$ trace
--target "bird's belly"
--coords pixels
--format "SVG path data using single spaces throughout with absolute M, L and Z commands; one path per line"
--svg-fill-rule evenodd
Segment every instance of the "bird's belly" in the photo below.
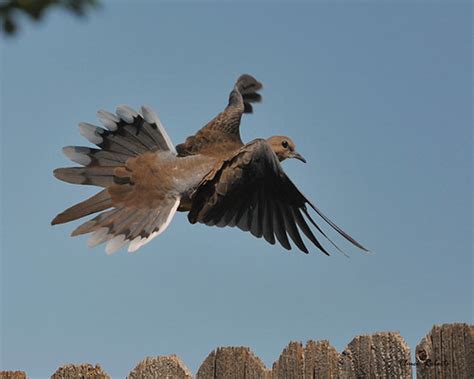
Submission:
M 175 189 L 181 198 L 180 208 L 179 206 L 178 211 L 190 211 L 192 203 L 190 198 L 192 194 L 204 177 L 209 173 L 216 163 L 217 159 L 208 156 L 196 155 L 194 156 L 189 156 L 175 159 L 176 164 L 172 167 L 170 171 Z

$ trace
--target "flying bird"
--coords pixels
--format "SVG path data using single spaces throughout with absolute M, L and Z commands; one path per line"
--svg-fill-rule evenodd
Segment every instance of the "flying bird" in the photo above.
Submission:
M 106 242 L 106 252 L 110 254 L 127 245 L 129 253 L 135 251 L 166 230 L 177 211 L 188 212 L 188 220 L 193 224 L 198 222 L 211 226 L 236 227 L 272 244 L 277 241 L 286 249 L 291 250 L 290 238 L 303 253 L 308 253 L 302 234 L 323 253 L 330 255 L 320 240 L 322 236 L 340 251 L 310 215 L 310 209 L 343 237 L 362 250 L 368 250 L 330 220 L 296 187 L 283 170 L 280 162 L 292 158 L 307 162 L 297 151 L 291 138 L 284 136 L 274 136 L 267 139 L 257 139 L 245 144 L 241 141 L 240 124 L 243 114 L 253 113 L 253 105 L 261 101 L 262 84 L 250 75 L 244 74 L 238 78 L 230 94 L 227 107 L 197 132 L 175 147 L 156 114 L 149 107 L 143 106 L 140 113 L 125 105 L 118 106 L 115 114 L 100 109 L 96 114 L 106 129 L 86 123 L 79 123 L 80 134 L 98 147 L 68 146 L 63 148 L 64 155 L 81 166 L 54 169 L 55 178 L 69 183 L 96 186 L 104 188 L 93 196 L 67 209 L 52 220 L 52 225 L 65 223 L 98 213 L 95 217 L 79 226 L 72 232 L 72 236 L 92 234 L 87 244 L 91 247 Z

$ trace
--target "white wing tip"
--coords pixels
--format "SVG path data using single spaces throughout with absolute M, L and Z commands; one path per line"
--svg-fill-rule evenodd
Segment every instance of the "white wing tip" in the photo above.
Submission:
M 115 115 L 105 110 L 101 109 L 102 110 L 97 111 L 97 116 L 102 124 L 108 129 L 112 131 L 116 131 L 118 129 L 118 125 L 117 125 L 120 121 L 120 119 Z
M 105 227 L 101 227 L 91 235 L 91 236 L 87 242 L 88 248 L 92 248 L 106 241 L 109 237 L 108 233 L 109 229 Z
M 90 157 L 83 153 L 77 151 L 77 149 L 73 146 L 67 146 L 62 149 L 64 155 L 70 159 L 70 160 L 79 164 L 85 166 L 89 165 L 92 161 Z
M 98 132 L 99 128 L 98 127 L 91 124 L 82 122 L 83 123 L 79 123 L 79 127 L 80 133 L 83 136 L 92 143 L 98 145 L 103 142 L 103 139 Z
M 172 142 L 163 125 L 157 114 L 153 110 L 150 106 L 142 105 L 141 108 L 141 113 L 145 121 L 150 124 L 155 124 L 162 136 L 165 141 L 168 148 L 173 154 L 177 154 L 175 147 Z
M 160 122 L 160 121 L 157 115 L 150 106 L 144 105 L 142 106 L 141 107 L 141 112 L 143 117 L 145 121 L 151 124 Z
M 128 252 L 132 253 L 137 251 L 140 248 L 165 231 L 171 222 L 180 204 L 180 198 L 178 197 L 173 199 L 174 200 L 165 221 L 160 225 L 158 230 L 156 230 L 147 237 L 136 236 L 133 240 L 127 239 L 125 235 L 121 234 L 114 236 L 109 233 L 109 228 L 105 227 L 101 227 L 93 232 L 88 241 L 87 244 L 90 248 L 94 247 L 102 243 L 107 242 L 105 250 L 108 256 L 109 255 L 113 254 L 128 244 Z
M 127 105 L 123 104 L 119 104 L 116 109 L 116 113 L 120 118 L 121 119 L 130 124 L 134 122 L 134 118 L 139 115 L 136 111 Z
M 121 234 L 116 236 L 109 241 L 108 242 L 106 246 L 106 251 L 107 255 L 110 255 L 116 252 L 122 248 L 127 242 L 125 239 L 125 235 Z
M 129 254 L 130 253 L 133 253 L 137 251 L 142 245 L 144 243 L 140 242 L 144 239 L 142 237 L 138 236 L 130 242 L 128 249 Z

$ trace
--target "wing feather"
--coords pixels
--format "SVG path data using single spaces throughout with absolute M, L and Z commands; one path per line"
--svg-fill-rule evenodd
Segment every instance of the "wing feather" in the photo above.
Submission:
M 177 151 L 179 156 L 183 156 L 197 154 L 208 149 L 219 149 L 226 144 L 232 144 L 232 146 L 237 148 L 243 145 L 240 136 L 240 124 L 243 113 L 253 113 L 252 103 L 257 103 L 261 101 L 261 95 L 257 92 L 262 88 L 262 84 L 250 75 L 244 74 L 239 77 L 230 93 L 227 107 L 220 113 L 210 121 L 194 135 L 188 137 L 185 142 L 176 146 Z
M 326 250 L 320 243 L 315 236 L 311 230 L 301 214 L 299 209 L 292 208 L 293 215 L 299 227 L 310 241 L 324 253 L 329 256 L 329 254 Z
M 286 232 L 284 219 L 279 206 L 278 205 L 278 200 L 273 205 L 273 228 L 275 232 L 276 237 L 279 242 L 285 249 L 290 250 L 291 248 Z
M 253 196 L 251 218 L 251 227 L 250 231 L 256 238 L 261 238 L 263 234 L 263 208 L 264 203 L 261 202 L 263 198 L 261 188 L 260 190 L 255 191 Z
M 302 239 L 299 233 L 292 213 L 290 207 L 286 206 L 279 202 L 278 204 L 282 213 L 285 225 L 285 229 L 286 229 L 290 237 L 300 250 L 307 254 L 310 253 L 309 252 Z
M 302 234 L 317 248 L 326 255 L 330 254 L 311 229 L 303 214 L 320 234 L 334 246 L 341 251 L 314 220 L 309 213 L 306 207 L 308 203 L 323 220 L 354 245 L 366 251 L 366 249 L 331 221 L 303 195 L 285 174 L 277 158 L 266 141 L 258 138 L 244 146 L 235 154 L 206 176 L 199 185 L 192 199 L 192 206 L 187 218 L 191 223 L 200 222 L 208 225 L 227 226 L 235 226 L 273 244 L 277 241 L 286 249 L 291 250 L 290 238 L 301 252 L 308 253 L 308 249 L 303 240 Z
M 273 231 L 273 224 L 272 220 L 273 216 L 272 212 L 272 205 L 268 197 L 264 195 L 264 201 L 265 203 L 264 207 L 264 211 L 262 223 L 263 231 L 263 236 L 267 242 L 271 244 L 275 244 L 275 237 Z

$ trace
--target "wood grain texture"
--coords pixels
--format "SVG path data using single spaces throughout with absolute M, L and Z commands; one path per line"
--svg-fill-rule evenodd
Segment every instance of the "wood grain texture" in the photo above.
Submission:
M 25 372 L 21 371 L 0 371 L 0 379 L 27 379 L 27 376 Z
M 176 355 L 169 356 L 147 357 L 134 368 L 127 377 L 127 379 L 159 379 L 163 378 L 172 379 L 192 379 L 192 375 L 188 368 L 184 364 Z
M 283 350 L 278 360 L 273 365 L 273 378 L 283 379 L 290 378 L 298 379 L 335 378 L 339 378 L 339 355 L 335 348 L 326 340 L 320 341 L 315 341 L 309 340 L 304 348 L 300 342 L 290 342 L 288 346 Z
M 412 367 L 410 364 L 410 350 L 403 338 L 396 332 L 382 332 L 371 335 L 364 335 L 355 337 L 341 354 L 340 361 L 340 378 L 412 378 Z
M 420 342 L 416 348 L 416 366 L 417 378 L 428 379 L 448 378 L 459 379 L 470 379 L 474 378 L 474 326 L 463 323 L 435 325 L 431 330 Z
M 304 352 L 304 379 L 313 379 L 317 378 L 332 379 L 338 378 L 339 374 L 339 354 L 335 348 L 326 340 L 318 341 L 313 341 L 311 340 L 307 342 Z
M 411 379 L 414 364 L 416 364 L 416 377 L 420 379 L 474 379 L 474 326 L 462 323 L 435 325 L 416 347 L 416 363 L 411 360 L 409 348 L 398 332 L 381 332 L 370 335 L 363 335 L 355 337 L 340 355 L 328 341 L 308 341 L 305 346 L 300 342 L 289 342 L 273 365 L 273 369 L 267 369 L 262 361 L 247 347 L 220 347 L 210 353 L 201 365 L 195 377 L 197 379 L 349 379 L 384 378 Z M 176 355 L 146 358 L 131 371 L 126 379 L 192 379 L 193 375 Z M 69 364 L 62 366 L 53 374 L 52 379 L 109 379 L 110 377 L 97 365 L 86 364 L 78 365 Z M 27 379 L 26 374 L 21 371 L 0 371 L 0 379 Z
M 300 378 L 304 378 L 304 353 L 305 351 L 301 343 L 292 341 L 284 349 L 280 355 L 279 359 L 273 364 L 273 368 L 272 372 L 273 376 L 273 379 Z
M 51 379 L 78 379 L 76 378 L 85 379 L 111 379 L 111 377 L 102 370 L 101 366 L 97 364 L 94 366 L 90 364 L 68 364 L 62 366 L 57 369 L 55 373 L 51 377 Z
M 261 360 L 247 347 L 223 347 L 212 351 L 204 361 L 197 372 L 196 379 L 270 379 L 271 375 Z

